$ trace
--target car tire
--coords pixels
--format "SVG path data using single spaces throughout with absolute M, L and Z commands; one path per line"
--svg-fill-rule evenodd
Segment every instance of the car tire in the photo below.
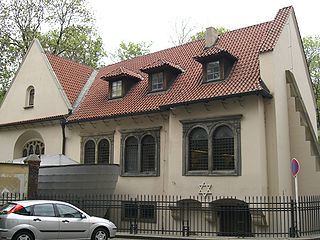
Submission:
M 26 231 L 21 231 L 17 233 L 13 236 L 12 240 L 34 240 L 34 238 L 32 234 L 30 232 Z
M 100 228 L 95 229 L 92 235 L 91 240 L 105 240 L 109 239 L 109 233 L 107 229 L 99 227 Z

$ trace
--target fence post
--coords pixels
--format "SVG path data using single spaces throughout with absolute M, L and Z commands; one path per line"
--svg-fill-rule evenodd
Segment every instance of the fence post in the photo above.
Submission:
M 291 226 L 289 230 L 290 231 L 289 233 L 289 237 L 294 237 L 292 238 L 298 237 L 296 226 L 296 225 L 295 221 L 296 217 L 297 208 L 295 200 L 291 199 L 290 209 L 291 219 Z
M 38 185 L 39 169 L 41 160 L 40 159 L 36 154 L 31 154 L 33 155 L 29 155 L 24 161 L 29 167 L 28 180 L 28 197 L 29 199 L 33 199 L 37 198 L 38 194 Z

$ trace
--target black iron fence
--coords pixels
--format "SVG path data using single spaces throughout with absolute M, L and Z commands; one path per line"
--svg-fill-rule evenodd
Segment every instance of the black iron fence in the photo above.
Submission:
M 171 235 L 188 236 L 228 236 L 251 237 L 272 237 L 276 238 L 295 237 L 300 237 L 320 234 L 320 196 L 300 197 L 297 205 L 293 198 L 284 196 L 278 197 L 245 197 L 241 198 L 229 197 L 199 197 L 159 196 L 144 195 L 135 197 L 124 195 L 89 195 L 85 196 L 63 195 L 51 195 L 49 196 L 39 196 L 39 199 L 44 199 L 61 200 L 71 203 L 92 215 L 108 218 L 116 224 L 119 232 L 134 234 Z M 3 194 L 0 198 L 0 204 L 13 200 L 26 199 L 25 195 L 13 194 Z

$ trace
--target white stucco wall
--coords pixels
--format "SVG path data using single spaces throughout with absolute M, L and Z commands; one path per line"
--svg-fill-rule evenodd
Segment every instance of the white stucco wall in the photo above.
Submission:
M 290 104 L 288 103 L 290 96 L 287 92 L 287 87 L 285 71 L 290 70 L 295 76 L 310 118 L 312 123 L 312 127 L 316 132 L 316 114 L 312 89 L 309 81 L 299 34 L 293 14 L 288 20 L 278 40 L 274 50 L 260 55 L 261 77 L 273 95 L 273 99 L 265 101 L 266 117 L 267 146 L 268 166 L 269 195 L 291 195 L 293 192 L 293 181 L 290 170 L 290 159 L 295 156 L 296 152 L 297 142 L 302 142 L 305 138 L 301 140 L 301 134 L 296 141 L 294 131 L 298 131 L 299 125 L 289 128 L 291 121 L 292 114 L 289 114 Z M 304 148 L 305 157 L 310 157 L 310 153 Z
M 6 162 L 13 159 L 22 157 L 22 146 L 30 140 L 35 138 L 32 137 L 36 135 L 36 138 L 41 137 L 45 146 L 45 154 L 50 155 L 61 154 L 62 144 L 62 133 L 61 126 L 58 124 L 55 125 L 34 127 L 33 128 L 29 127 L 17 129 L 12 128 L 10 129 L 0 129 L 0 139 L 1 147 L 0 162 Z M 25 133 L 31 133 L 27 134 L 26 138 L 22 139 L 22 141 L 18 141 L 19 137 Z
M 93 124 L 88 123 L 74 124 L 70 125 L 67 134 L 67 156 L 76 160 L 81 158 L 81 136 L 85 135 L 103 135 L 103 133 L 110 133 L 114 131 L 114 163 L 120 164 L 121 136 L 120 130 L 127 130 L 151 128 L 161 126 L 160 135 L 160 176 L 156 177 L 120 177 L 117 184 L 116 194 L 147 194 L 198 195 L 199 187 L 198 185 L 205 181 L 208 184 L 212 184 L 212 194 L 217 195 L 236 195 L 240 196 L 251 195 L 266 195 L 267 191 L 266 152 L 264 118 L 264 105 L 262 97 L 252 96 L 239 99 L 231 99 L 222 104 L 221 101 L 211 102 L 211 106 L 206 108 L 201 104 L 189 106 L 187 110 L 183 107 L 178 107 L 169 113 L 159 114 L 136 116 L 133 118 L 129 117 L 117 120 L 107 120 Z M 243 115 L 241 122 L 241 162 L 242 170 L 241 176 L 183 176 L 182 172 L 183 158 L 182 160 L 183 138 L 182 124 L 179 120 L 204 119 L 225 116 L 237 115 L 239 114 Z
M 37 40 L 35 40 L 20 67 L 0 108 L 0 124 L 22 121 L 60 115 L 68 113 L 68 102 L 65 98 L 60 85 L 55 78 L 50 66 L 42 49 Z M 34 107 L 32 108 L 25 109 L 26 103 L 26 97 L 28 86 L 33 86 L 35 90 L 34 103 Z

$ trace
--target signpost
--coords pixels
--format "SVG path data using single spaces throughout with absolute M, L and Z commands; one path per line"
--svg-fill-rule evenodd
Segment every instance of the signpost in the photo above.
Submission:
M 297 233 L 300 228 L 299 214 L 299 210 L 298 193 L 298 174 L 300 169 L 300 165 L 297 159 L 293 158 L 291 161 L 291 169 L 292 177 L 293 175 L 295 182 L 294 180 L 295 188 L 295 195 L 297 210 Z

